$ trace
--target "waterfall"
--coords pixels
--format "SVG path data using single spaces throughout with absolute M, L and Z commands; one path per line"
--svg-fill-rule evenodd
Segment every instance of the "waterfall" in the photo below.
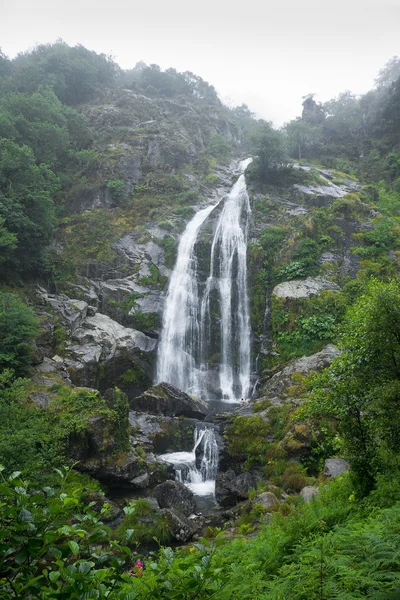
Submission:
M 186 485 L 190 489 L 198 496 L 206 496 L 215 494 L 215 483 L 218 467 L 218 448 L 214 430 L 213 428 L 207 428 L 200 429 L 197 423 L 194 433 L 194 445 L 191 452 L 177 452 L 164 454 L 157 457 L 163 462 L 173 465 L 175 472 L 175 479 Z
M 246 186 L 244 171 L 252 159 L 247 159 L 238 165 L 239 178 L 228 195 L 222 196 L 217 203 L 200 210 L 188 224 L 180 240 L 176 262 L 170 281 L 163 318 L 163 324 L 158 351 L 156 380 L 168 382 L 183 390 L 206 399 L 218 399 L 235 402 L 248 397 L 250 392 L 250 320 L 247 287 L 247 235 L 250 206 Z M 197 246 L 202 230 L 211 216 L 215 216 L 216 222 L 211 244 L 208 274 L 205 282 L 201 282 L 199 276 L 199 259 Z M 218 372 L 218 383 L 212 383 L 214 371 Z M 211 356 L 211 347 L 218 350 Z

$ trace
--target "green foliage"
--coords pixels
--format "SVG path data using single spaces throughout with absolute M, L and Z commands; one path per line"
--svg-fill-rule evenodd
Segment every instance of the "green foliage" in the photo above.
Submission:
M 340 342 L 343 351 L 341 356 L 335 360 L 329 369 L 316 377 L 310 408 L 312 414 L 334 418 L 338 424 L 339 431 L 344 440 L 346 451 L 351 460 L 356 483 L 360 492 L 365 493 L 372 488 L 377 475 L 383 467 L 396 459 L 400 438 L 396 423 L 398 422 L 398 390 L 400 350 L 399 342 L 400 304 L 399 306 L 400 290 L 397 280 L 385 284 L 371 278 L 364 295 L 348 310 L 346 317 Z
M 117 66 L 110 57 L 88 50 L 81 45 L 71 47 L 61 40 L 53 44 L 40 45 L 28 52 L 19 54 L 12 64 L 16 77 L 16 84 L 21 92 L 32 92 L 45 85 L 51 86 L 60 100 L 67 105 L 78 105 L 90 99 L 94 94 L 113 82 L 118 70 Z
M 248 176 L 251 181 L 257 181 L 263 184 L 270 184 L 278 182 L 287 177 L 289 172 L 282 134 L 272 128 L 271 124 L 264 121 L 259 121 L 256 129 L 252 137 L 253 152 L 256 157 L 254 161 L 250 166 L 248 170 Z
M 177 241 L 170 235 L 165 235 L 161 241 L 161 245 L 165 250 L 165 263 L 168 268 L 173 268 L 175 262 L 177 250 Z
M 255 462 L 263 462 L 265 453 L 268 447 L 268 441 L 267 437 L 271 432 L 271 428 L 268 422 L 258 416 L 246 417 L 242 417 L 237 415 L 233 419 L 226 431 L 229 452 L 232 456 L 236 456 L 246 460 L 248 466 Z
M 12 268 L 27 273 L 37 271 L 44 267 L 45 261 L 44 248 L 49 242 L 55 225 L 54 206 L 52 196 L 58 188 L 54 173 L 45 165 L 36 165 L 33 154 L 30 148 L 26 146 L 21 147 L 9 140 L 0 140 L 0 216 L 5 237 L 6 258 L 3 257 L 2 269 Z
M 150 542 L 155 538 L 162 544 L 168 543 L 171 539 L 171 536 L 167 521 L 163 516 L 158 514 L 149 501 L 143 498 L 138 498 L 124 508 L 125 515 L 121 523 L 115 531 L 117 539 L 123 541 L 128 531 L 132 531 L 132 541 L 138 544 Z
M 136 310 L 132 315 L 133 323 L 134 327 L 140 330 L 152 330 L 160 328 L 161 324 L 161 319 L 159 313 L 144 313 L 140 311 Z
M 297 278 L 303 278 L 310 274 L 309 271 L 309 264 L 305 260 L 301 261 L 294 261 L 287 265 L 277 270 L 275 274 L 276 281 L 286 281 L 291 280 Z
M 2 374 L 0 380 L 0 459 L 8 470 L 19 470 L 30 473 L 32 481 L 48 479 L 52 467 L 71 462 L 71 457 L 83 454 L 88 450 L 92 442 L 93 423 L 97 423 L 97 440 L 101 435 L 103 444 L 102 452 L 115 455 L 129 449 L 129 406 L 126 396 L 118 390 L 114 392 L 112 403 L 108 403 L 99 393 L 82 388 L 64 388 L 55 379 L 53 392 L 54 398 L 46 409 L 40 408 L 29 399 L 30 394 L 35 393 L 41 396 L 42 389 L 37 389 L 30 381 L 18 379 L 13 380 L 10 372 L 6 370 Z
M 8 471 L 23 470 L 30 473 L 33 481 L 47 476 L 52 466 L 60 466 L 60 451 L 59 436 L 55 434 L 49 414 L 45 411 L 40 409 L 34 404 L 26 400 L 29 384 L 28 380 L 13 379 L 11 371 L 4 370 L 0 375 L 0 460 L 6 467 Z
M 119 200 L 124 197 L 125 183 L 123 180 L 119 179 L 112 179 L 107 182 L 107 187 L 110 191 L 111 195 L 114 200 Z
M 18 375 L 24 374 L 31 361 L 32 355 L 32 346 L 30 343 L 39 333 L 39 322 L 35 315 L 33 310 L 28 306 L 15 294 L 4 292 L 0 292 L 0 371 L 7 368 L 13 368 Z

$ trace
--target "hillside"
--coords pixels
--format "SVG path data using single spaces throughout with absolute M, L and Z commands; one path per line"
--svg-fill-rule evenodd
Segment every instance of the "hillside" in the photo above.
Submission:
M 304 99 L 302 116 L 277 131 L 267 122 L 255 119 L 247 107 L 227 108 L 213 87 L 194 74 L 140 63 L 132 71 L 123 71 L 109 57 L 58 42 L 9 59 L 0 53 L 0 461 L 3 470 L 0 488 L 0 598 L 238 598 L 259 599 L 398 598 L 398 414 L 400 345 L 399 264 L 400 248 L 399 60 L 393 59 L 379 73 L 376 88 L 360 98 L 346 92 L 323 106 L 310 95 Z

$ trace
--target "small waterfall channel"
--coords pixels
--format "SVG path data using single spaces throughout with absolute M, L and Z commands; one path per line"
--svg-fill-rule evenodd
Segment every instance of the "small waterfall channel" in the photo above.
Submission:
M 215 433 L 213 427 L 205 427 L 201 424 L 196 424 L 194 432 L 194 444 L 191 452 L 176 452 L 159 455 L 158 459 L 174 467 L 175 473 L 175 479 L 186 485 L 190 489 L 198 496 L 213 496 L 215 493 L 215 482 L 218 466 L 218 448 Z

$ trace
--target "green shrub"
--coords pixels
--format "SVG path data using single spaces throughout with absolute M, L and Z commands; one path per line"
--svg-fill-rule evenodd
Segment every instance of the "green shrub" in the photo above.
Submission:
M 123 197 L 125 188 L 125 183 L 123 180 L 119 179 L 112 179 L 114 180 L 109 180 L 107 183 L 107 187 L 110 191 L 111 195 L 114 200 L 119 200 Z
M 39 333 L 39 321 L 36 317 L 32 309 L 28 306 L 15 294 L 4 292 L 0 292 L 0 371 L 6 368 L 13 368 L 17 374 L 23 374 L 27 370 L 32 358 L 32 346 L 29 342 L 33 340 Z

